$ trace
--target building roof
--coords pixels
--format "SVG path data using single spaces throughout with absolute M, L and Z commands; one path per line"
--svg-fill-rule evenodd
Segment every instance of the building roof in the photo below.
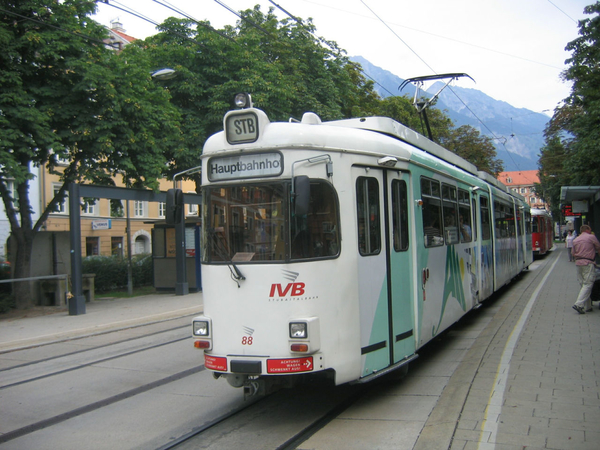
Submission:
M 127 43 L 130 43 L 138 39 L 133 37 L 132 37 L 121 31 L 116 29 L 113 29 L 109 30 L 113 33 L 114 33 L 120 37 L 125 41 L 127 41 Z
M 125 46 L 131 43 L 137 39 L 133 37 L 126 34 L 124 29 L 121 23 L 117 20 L 113 20 L 111 23 L 111 27 L 108 31 L 109 37 L 103 41 L 114 49 L 114 50 L 119 51 Z
M 501 172 L 498 176 L 498 180 L 507 186 L 533 186 L 534 183 L 539 183 L 538 170 L 528 170 L 524 171 Z

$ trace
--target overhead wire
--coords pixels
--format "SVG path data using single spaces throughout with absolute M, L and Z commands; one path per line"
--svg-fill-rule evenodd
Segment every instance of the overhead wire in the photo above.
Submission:
M 551 4 L 563 14 L 575 23 L 576 23 L 577 25 L 578 21 L 574 19 L 570 16 L 564 11 L 554 3 L 550 0 L 546 0 Z
M 115 0 L 108 0 L 104 0 L 103 3 L 107 4 L 107 5 L 116 9 L 127 13 L 142 20 L 152 24 L 156 27 L 160 27 L 160 24 L 152 19 L 122 4 Z M 210 51 L 209 47 L 208 47 L 197 40 L 193 39 L 186 35 L 178 32 L 170 31 L 170 33 L 183 39 L 191 42 L 199 46 L 205 50 Z M 195 20 L 190 17 L 187 17 L 193 20 Z M 117 5 L 123 5 L 122 7 Z
M 437 73 L 423 58 L 370 7 L 366 4 L 364 0 L 361 0 L 364 6 L 383 24 L 420 60 L 434 73 Z M 456 92 L 451 86 L 447 86 L 456 97 L 481 125 L 486 129 L 493 139 L 499 141 L 504 147 L 507 140 L 505 137 L 498 137 L 475 113 Z M 220 0 L 214 0 L 217 4 L 235 15 L 241 20 L 246 22 L 268 36 L 273 37 L 268 31 L 258 25 L 248 18 L 239 13 Z M 173 6 L 165 1 L 153 0 L 154 2 L 182 15 L 196 23 L 202 24 L 179 8 Z M 303 21 L 291 13 L 273 0 L 268 1 L 298 23 L 303 25 Z M 132 10 L 125 10 L 114 5 L 110 5 L 149 22 L 158 26 L 157 23 Z M 480 48 L 535 63 L 553 67 L 547 64 L 542 63 L 478 46 L 475 46 Z M 362 73 L 378 85 L 390 95 L 395 95 L 363 70 Z M 228 39 L 232 38 L 223 35 L 212 27 L 206 27 L 209 29 Z M 507 148 L 506 151 L 514 164 L 517 165 Z M 313 33 L 308 30 L 318 41 L 319 39 Z M 474 45 L 460 41 L 457 41 L 465 44 Z M 437 36 L 442 38 L 449 39 L 442 36 Z M 106 0 L 107 5 L 109 0 Z
M 507 140 L 505 137 L 497 137 L 496 135 L 474 112 L 455 91 L 452 87 L 448 85 L 450 90 L 456 97 L 484 128 L 487 130 L 494 140 L 498 140 L 501 145 L 505 148 L 511 160 L 516 167 L 519 167 L 512 157 L 511 153 L 505 145 Z M 413 48 L 409 45 L 378 15 L 368 6 L 364 0 L 360 2 L 383 24 L 421 61 L 435 74 L 437 73 Z
M 237 12 L 233 9 L 220 0 L 214 0 L 215 2 L 238 17 L 241 20 L 246 22 L 257 29 L 262 32 L 266 35 L 270 37 L 274 37 L 269 32 L 251 20 Z
M 213 27 L 205 23 L 199 21 L 194 18 L 179 8 L 176 7 L 167 2 L 166 1 L 162 2 L 158 0 L 153 0 L 154 2 L 175 12 L 179 14 L 192 21 L 198 25 L 208 30 L 220 35 L 220 36 L 233 42 L 238 45 L 240 44 L 232 38 L 217 30 Z
M 563 68 L 550 64 L 516 55 L 491 48 L 485 47 L 480 45 L 449 37 L 416 28 L 393 22 L 387 22 L 387 25 L 391 24 L 391 25 L 413 31 L 418 33 L 425 34 L 437 38 L 454 42 L 486 51 L 535 64 L 555 69 L 559 71 L 563 71 Z M 322 5 L 316 2 L 312 2 L 308 0 L 303 1 L 317 5 L 337 11 L 367 19 L 372 19 L 372 17 L 327 5 Z
M 110 0 L 113 3 L 120 6 L 116 6 L 112 4 L 107 0 L 102 0 L 102 3 L 115 7 L 115 8 L 128 13 L 143 20 L 158 26 L 158 23 L 154 21 L 147 16 L 146 16 L 141 13 L 136 11 L 124 4 L 116 0 Z
M 436 73 L 434 69 L 405 41 L 380 17 L 376 14 L 374 10 L 367 5 L 364 0 L 361 0 L 361 3 L 383 24 L 407 47 L 411 52 L 429 68 L 432 72 Z
M 297 17 L 286 10 L 278 4 L 272 0 L 268 1 L 298 23 L 299 25 L 304 27 L 306 31 L 310 33 L 317 41 L 321 40 L 316 36 L 311 31 L 306 28 L 302 20 Z M 361 73 L 366 77 L 372 80 L 376 84 L 378 85 L 384 90 L 391 96 L 396 95 L 391 92 L 384 86 L 376 80 L 371 76 L 361 67 Z

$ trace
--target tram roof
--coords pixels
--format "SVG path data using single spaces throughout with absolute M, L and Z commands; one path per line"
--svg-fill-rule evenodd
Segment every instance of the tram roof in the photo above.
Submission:
M 381 133 L 400 140 L 420 149 L 446 162 L 462 169 L 508 193 L 508 188 L 497 179 L 486 172 L 478 170 L 476 166 L 462 158 L 456 154 L 444 148 L 422 135 L 394 120 L 386 117 L 366 117 L 364 118 L 346 119 L 337 121 L 325 122 L 324 125 L 328 125 L 361 129 Z
M 284 142 L 280 142 L 281 146 L 291 145 L 295 138 L 291 135 L 288 127 L 297 127 L 308 126 L 325 131 L 325 127 L 337 127 L 374 132 L 406 143 L 449 164 L 461 169 L 490 184 L 505 192 L 510 193 L 509 189 L 502 183 L 494 177 L 487 173 L 479 170 L 476 166 L 404 125 L 390 118 L 384 117 L 364 117 L 324 122 L 314 113 L 305 113 L 300 123 L 270 122 L 263 110 L 251 108 L 244 110 L 232 111 L 225 116 L 224 127 L 228 115 L 249 111 L 256 113 L 261 131 L 270 134 L 267 130 L 275 131 L 277 128 Z M 236 145 L 227 145 L 224 132 L 220 132 L 208 139 L 204 147 L 204 154 L 211 154 L 234 149 Z M 246 148 L 258 148 L 262 147 L 260 138 L 255 144 L 249 144 Z M 286 132 L 280 129 L 281 125 L 286 128 Z M 352 140 L 350 136 L 345 137 Z

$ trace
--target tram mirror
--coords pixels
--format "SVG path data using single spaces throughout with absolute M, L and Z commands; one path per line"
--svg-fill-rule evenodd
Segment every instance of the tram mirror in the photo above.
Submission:
M 295 195 L 294 202 L 294 211 L 296 216 L 302 215 L 306 215 L 309 209 L 310 189 L 310 181 L 308 176 L 296 176 L 293 181 L 294 185 L 294 191 Z
M 167 225 L 172 225 L 179 224 L 182 219 L 183 203 L 184 205 L 183 197 L 183 193 L 181 189 L 170 189 L 167 191 L 166 202 L 166 206 L 165 217 Z

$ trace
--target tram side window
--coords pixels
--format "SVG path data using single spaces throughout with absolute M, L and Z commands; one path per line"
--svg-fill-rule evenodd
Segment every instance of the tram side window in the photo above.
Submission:
M 500 238 L 507 238 L 515 235 L 514 211 L 514 207 L 510 206 L 499 201 L 494 201 L 494 212 L 496 236 Z
M 457 200 L 457 188 L 446 184 L 442 184 L 443 213 L 444 221 L 444 235 L 446 244 L 454 244 L 459 242 Z
M 516 236 L 517 233 L 516 228 L 516 222 L 515 209 L 513 205 L 510 205 L 505 207 L 506 211 L 506 217 L 508 233 L 509 236 L 512 237 Z
M 481 224 L 481 228 L 482 240 L 487 240 L 491 239 L 491 226 L 490 219 L 489 202 L 488 198 L 484 197 L 480 197 L 480 206 Z
M 423 203 L 422 208 L 423 230 L 425 247 L 442 246 L 444 242 L 442 232 L 442 213 L 440 193 L 440 182 L 426 178 L 421 178 L 421 194 Z
M 392 180 L 392 210 L 393 232 L 393 245 L 396 252 L 408 250 L 408 211 L 407 186 L 405 181 L 397 180 Z
M 534 233 L 538 233 L 540 232 L 539 225 L 538 217 L 534 216 L 531 222 L 532 224 L 532 232 Z
M 525 216 L 525 234 L 531 234 L 532 232 L 531 227 L 532 229 L 532 218 L 530 213 L 526 211 Z
M 470 197 L 469 192 L 460 188 L 458 191 L 459 215 L 459 222 L 460 242 L 470 242 L 472 239 L 472 227 L 471 220 Z
M 376 178 L 359 177 L 356 182 L 358 222 L 358 244 L 360 254 L 364 256 L 379 254 L 381 249 L 381 235 L 380 218 L 379 195 L 379 184 Z

